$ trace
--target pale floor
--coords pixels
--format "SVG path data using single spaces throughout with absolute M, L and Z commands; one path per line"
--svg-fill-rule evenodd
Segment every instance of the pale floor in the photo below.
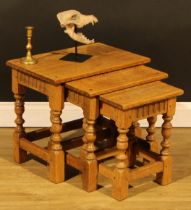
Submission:
M 47 180 L 46 167 L 43 165 L 33 160 L 30 161 L 21 165 L 15 164 L 12 159 L 12 129 L 0 129 L 0 210 L 31 210 L 53 210 L 51 209 L 58 210 L 110 210 L 137 210 L 141 209 L 150 210 L 191 210 L 191 129 L 184 129 L 174 129 L 172 140 L 172 152 L 174 156 L 173 173 L 173 183 L 165 187 L 160 186 L 153 182 L 151 178 L 148 178 L 132 184 L 133 187 L 129 189 L 129 198 L 124 201 L 118 202 L 111 197 L 111 183 L 107 180 L 100 176 L 99 184 L 104 187 L 99 188 L 96 192 L 90 193 L 85 192 L 81 188 L 80 176 L 76 175 L 69 179 L 64 183 L 55 185 Z

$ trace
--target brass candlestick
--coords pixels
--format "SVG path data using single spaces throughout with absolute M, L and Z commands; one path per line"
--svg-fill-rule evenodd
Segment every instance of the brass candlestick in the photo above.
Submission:
M 27 26 L 26 28 L 27 34 L 26 32 L 27 38 L 27 42 L 28 40 L 26 47 L 27 52 L 26 57 L 21 59 L 21 62 L 27 65 L 29 65 L 36 64 L 37 62 L 37 61 L 34 57 L 33 59 L 31 51 L 32 49 L 32 43 L 31 43 L 33 31 L 34 27 L 30 26 Z

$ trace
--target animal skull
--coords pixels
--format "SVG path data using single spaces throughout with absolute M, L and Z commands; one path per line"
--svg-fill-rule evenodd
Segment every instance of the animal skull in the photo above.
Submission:
M 59 21 L 62 28 L 66 28 L 64 32 L 68 34 L 72 39 L 81 43 L 86 44 L 94 43 L 94 39 L 91 40 L 81 33 L 76 33 L 75 28 L 75 27 L 79 28 L 83 28 L 86 24 L 87 25 L 91 23 L 93 25 L 98 22 L 98 19 L 93 15 L 84 15 L 79 12 L 75 10 L 66 10 L 68 11 L 64 11 L 57 14 L 57 17 Z

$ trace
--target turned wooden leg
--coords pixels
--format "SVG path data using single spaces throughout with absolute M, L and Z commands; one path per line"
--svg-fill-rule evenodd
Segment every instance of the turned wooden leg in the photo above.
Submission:
M 62 121 L 60 117 L 62 112 L 61 111 L 51 110 L 51 120 L 52 124 L 51 131 L 52 134 L 50 138 L 49 149 L 49 155 L 50 159 L 49 164 L 49 178 L 52 182 L 57 183 L 63 182 L 65 177 L 64 168 L 65 163 L 64 162 L 64 153 L 61 144 L 62 136 L 61 138 L 62 125 Z
M 62 122 L 61 118 L 62 110 L 64 106 L 64 90 L 63 86 L 57 86 L 49 85 L 47 88 L 47 93 L 49 100 L 49 105 L 51 110 L 50 113 L 50 118 L 52 125 L 50 130 L 51 132 L 50 143 L 49 141 L 48 148 L 49 157 L 48 166 L 48 175 L 51 182 L 58 183 L 63 182 L 65 178 L 65 158 L 63 149 L 61 143 L 62 139 L 61 135 L 62 127 Z
M 87 154 L 86 149 L 87 151 L 87 141 L 85 135 L 87 125 L 87 121 L 85 116 L 84 115 L 83 123 L 82 127 L 84 132 L 84 135 L 82 139 L 83 140 L 83 144 L 82 149 L 80 153 L 81 158 L 85 158 Z
M 118 129 L 119 135 L 117 139 L 117 148 L 119 151 L 118 156 L 117 154 L 116 158 L 118 162 L 115 169 L 114 170 L 113 184 L 112 189 L 112 195 L 115 199 L 120 200 L 121 200 L 125 199 L 128 195 L 128 171 L 127 167 L 128 157 L 126 153 L 128 148 L 128 139 L 127 134 L 129 130 L 130 129 Z
M 170 183 L 171 183 L 172 171 L 172 158 L 170 152 L 170 140 L 172 128 L 171 119 L 172 121 L 172 116 L 170 116 L 166 114 L 164 114 L 163 117 L 164 122 L 162 126 L 162 132 L 163 140 L 161 143 L 162 148 L 160 153 L 161 155 L 161 159 L 163 162 L 164 166 L 163 171 L 162 173 L 158 173 L 156 179 L 157 182 L 162 185 L 166 185 Z
M 84 138 L 83 137 L 84 145 L 83 150 L 87 150 L 83 153 L 85 154 L 81 156 L 83 163 L 82 180 L 83 187 L 86 191 L 90 192 L 96 190 L 97 188 L 97 161 L 94 153 L 95 151 L 95 147 L 94 143 L 96 139 L 95 130 L 94 123 L 95 125 L 95 120 L 91 120 L 87 119 L 86 122 Z
M 19 164 L 24 162 L 28 160 L 27 152 L 21 149 L 20 146 L 20 138 L 24 137 L 25 135 L 25 131 L 23 126 L 24 122 L 25 122 L 23 118 L 24 108 L 24 94 L 17 94 L 15 92 L 14 97 L 16 101 L 15 100 L 15 105 L 16 121 L 15 119 L 16 127 L 13 136 L 13 155 L 15 162 L 19 163 Z
M 142 136 L 142 130 L 140 126 L 140 123 L 138 122 L 133 122 L 132 127 L 134 130 L 134 135 L 141 138 Z
M 158 144 L 156 140 L 155 135 L 156 131 L 155 124 L 157 120 L 157 116 L 153 116 L 148 118 L 147 119 L 149 125 L 147 129 L 147 131 L 148 135 L 147 135 L 146 139 L 150 146 L 150 150 L 154 152 L 158 152 Z
M 134 122 L 131 126 L 128 133 L 128 139 L 129 137 L 128 146 L 128 167 L 133 167 L 135 165 L 136 161 L 137 150 L 136 145 L 136 136 L 138 136 L 139 129 L 136 128 L 139 128 L 139 124 L 138 122 Z

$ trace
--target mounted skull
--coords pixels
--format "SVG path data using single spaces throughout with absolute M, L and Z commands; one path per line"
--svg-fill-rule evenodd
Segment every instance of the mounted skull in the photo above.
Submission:
M 84 15 L 79 12 L 75 10 L 67 10 L 69 11 L 64 11 L 57 14 L 57 17 L 59 21 L 62 28 L 66 28 L 64 32 L 66 33 L 74 40 L 81 43 L 86 44 L 94 43 L 94 38 L 93 40 L 89 40 L 86 36 L 81 33 L 76 33 L 75 29 L 78 28 L 82 28 L 86 25 L 90 24 L 91 23 L 93 25 L 98 22 L 98 19 L 93 15 Z

